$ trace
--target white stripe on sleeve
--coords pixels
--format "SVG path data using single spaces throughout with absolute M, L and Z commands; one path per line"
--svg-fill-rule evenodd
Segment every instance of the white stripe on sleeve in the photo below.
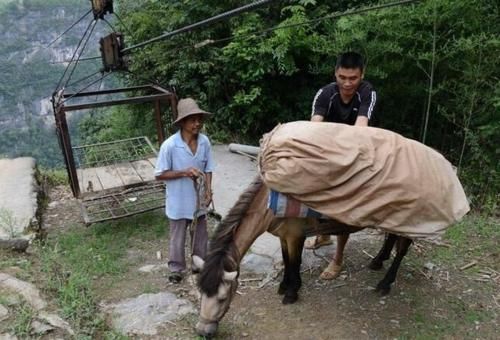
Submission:
M 312 105 L 312 109 L 311 118 L 315 113 L 315 108 L 316 102 L 318 98 L 321 94 L 323 91 L 323 89 L 320 89 L 316 94 L 313 100 Z
M 373 111 L 376 101 L 376 93 L 377 92 L 373 91 L 371 93 L 371 102 L 368 109 L 367 116 L 370 121 L 371 118 L 371 114 L 372 116 Z

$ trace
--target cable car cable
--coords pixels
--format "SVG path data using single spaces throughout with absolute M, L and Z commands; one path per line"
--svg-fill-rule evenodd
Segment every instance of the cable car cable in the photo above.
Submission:
M 76 60 L 72 69 L 64 86 L 65 87 L 70 80 L 78 64 L 79 60 L 79 58 L 85 49 L 86 46 L 88 42 L 89 41 L 93 31 L 95 28 L 97 21 L 98 20 L 94 20 L 94 23 L 83 46 L 82 45 L 81 51 Z
M 91 10 L 90 10 L 86 13 L 79 19 L 75 22 L 67 29 L 55 39 L 46 46 L 47 49 L 49 47 L 59 39 L 76 25 L 82 20 L 89 14 L 93 11 Z
M 103 73 L 100 70 L 88 76 L 76 81 L 72 83 L 67 85 L 67 87 L 70 87 L 75 85 L 96 75 L 97 74 Z
M 194 48 L 198 48 L 219 43 L 233 40 L 242 41 L 249 39 L 257 38 L 273 31 L 277 30 L 290 28 L 308 25 L 330 19 L 336 19 L 341 17 L 365 13 L 374 10 L 378 10 L 412 3 L 422 0 L 403 0 L 405 1 L 396 2 L 357 9 L 349 10 L 339 13 L 334 13 L 321 17 L 292 24 L 277 26 L 240 35 L 227 37 L 215 40 L 206 40 L 197 44 L 180 47 L 169 51 L 170 54 L 177 53 L 184 50 Z
M 100 19 L 102 20 L 111 28 L 113 32 L 117 32 L 113 25 L 107 20 L 103 18 L 104 19 Z
M 77 53 L 80 46 L 92 24 L 96 22 L 95 20 L 92 20 L 87 27 L 87 28 L 84 33 L 84 34 L 80 40 L 74 52 L 70 61 L 69 62 L 70 64 L 65 68 L 64 72 L 59 81 L 56 87 L 55 93 L 56 92 L 60 89 L 60 86 L 67 72 Z
M 251 38 L 255 35 L 263 35 L 272 31 L 283 29 L 290 28 L 307 25 L 330 19 L 335 19 L 341 17 L 359 14 L 369 12 L 373 10 L 378 10 L 412 3 L 417 2 L 422 0 L 405 0 L 403 1 L 395 2 L 379 5 L 357 9 L 348 10 L 341 13 L 334 13 L 317 18 L 297 23 L 285 25 L 277 26 L 249 33 L 239 36 L 234 36 L 223 38 L 209 42 L 205 45 L 214 44 L 219 42 L 228 41 L 239 38 Z
M 102 58 L 101 56 L 93 56 L 95 57 L 91 57 L 79 58 L 79 61 L 87 61 L 99 59 L 103 59 Z M 64 60 L 62 61 L 53 61 L 48 64 L 60 64 L 72 62 L 69 60 Z
M 195 23 L 164 34 L 141 43 L 129 47 L 122 50 L 121 51 L 124 55 L 129 54 L 131 50 L 145 46 L 154 42 L 168 38 L 181 33 L 187 32 L 200 27 L 219 21 L 223 19 L 229 18 L 242 13 L 253 10 L 257 8 L 272 3 L 278 0 L 261 0 L 220 14 L 215 16 Z
M 71 99 L 77 95 L 81 93 L 96 83 L 102 80 L 112 74 L 113 73 L 105 73 L 98 79 L 92 82 L 83 88 L 64 99 L 61 103 L 62 104 L 66 103 L 67 101 Z
M 120 16 L 119 17 L 118 13 L 114 12 L 113 14 L 117 17 L 118 20 L 121 25 L 125 29 L 126 33 L 132 37 L 134 36 L 131 31 L 125 24 L 122 20 Z

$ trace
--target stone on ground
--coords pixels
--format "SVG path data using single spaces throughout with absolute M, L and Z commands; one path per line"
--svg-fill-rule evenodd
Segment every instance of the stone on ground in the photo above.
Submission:
M 0 273 L 0 290 L 2 289 L 11 291 L 22 296 L 25 301 L 35 310 L 40 310 L 46 307 L 47 303 L 40 297 L 40 292 L 35 286 L 30 283 L 23 281 L 4 273 Z
M 9 312 L 8 312 L 7 308 L 6 308 L 2 305 L 0 303 L 0 321 L 7 319 L 8 317 Z
M 113 328 L 123 334 L 130 335 L 156 335 L 160 327 L 168 326 L 169 322 L 173 322 L 179 317 L 189 313 L 196 313 L 193 305 L 187 300 L 177 298 L 174 294 L 167 292 L 153 294 L 143 294 L 135 298 L 131 298 L 115 304 L 105 306 L 104 310 L 111 314 L 112 320 Z

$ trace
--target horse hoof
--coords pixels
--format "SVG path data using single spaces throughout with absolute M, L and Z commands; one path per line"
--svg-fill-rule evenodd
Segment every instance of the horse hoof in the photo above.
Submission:
M 278 289 L 278 294 L 280 295 L 284 295 L 286 290 L 286 288 L 281 286 L 281 284 Z
M 391 287 L 383 284 L 379 283 L 376 288 L 375 291 L 379 293 L 381 297 L 382 296 L 385 296 L 389 294 L 391 289 Z
M 291 304 L 295 303 L 298 299 L 298 294 L 295 294 L 291 295 L 285 295 L 282 301 L 282 303 L 286 305 L 287 304 Z
M 369 263 L 368 267 L 369 269 L 374 270 L 379 270 L 383 268 L 383 262 L 381 261 L 377 261 L 373 260 Z

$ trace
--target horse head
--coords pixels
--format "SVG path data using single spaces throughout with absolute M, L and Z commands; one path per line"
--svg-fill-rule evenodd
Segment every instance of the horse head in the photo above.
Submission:
M 204 260 L 195 255 L 193 259 L 196 266 L 201 269 L 199 281 L 199 285 L 201 293 L 201 302 L 199 320 L 196 326 L 196 331 L 200 336 L 209 337 L 213 336 L 217 330 L 219 321 L 221 320 L 228 310 L 231 302 L 237 289 L 238 283 L 237 277 L 239 271 L 227 271 L 223 269 L 221 271 L 211 270 L 205 264 Z

